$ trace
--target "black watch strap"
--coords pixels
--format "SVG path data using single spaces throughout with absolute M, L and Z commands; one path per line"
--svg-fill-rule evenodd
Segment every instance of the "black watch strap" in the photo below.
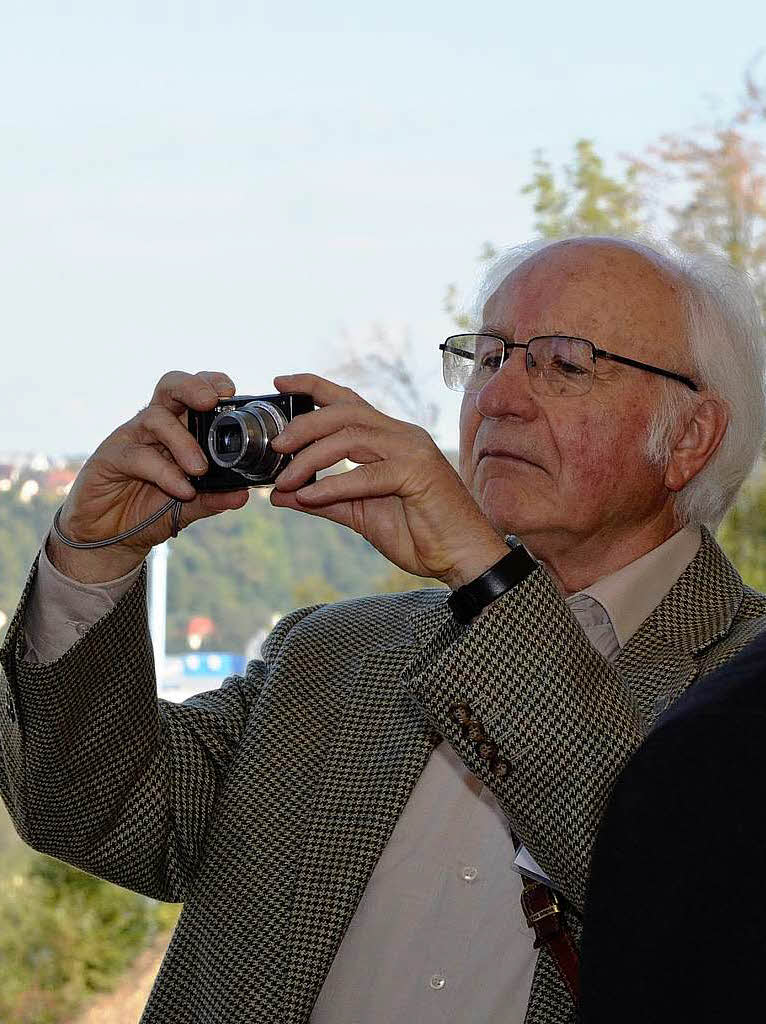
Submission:
M 511 549 L 509 553 L 475 579 L 455 590 L 448 599 L 447 603 L 455 618 L 460 624 L 467 624 L 485 607 L 508 590 L 514 587 L 539 567 L 539 563 L 534 559 L 516 536 L 507 534 L 505 541 Z

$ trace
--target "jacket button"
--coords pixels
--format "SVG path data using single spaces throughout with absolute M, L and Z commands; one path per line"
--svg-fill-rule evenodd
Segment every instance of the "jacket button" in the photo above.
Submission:
M 497 758 L 491 766 L 491 770 L 493 775 L 500 780 L 507 778 L 510 773 L 510 766 L 509 762 L 502 758 Z
M 477 752 L 482 759 L 489 761 L 491 761 L 497 757 L 497 746 L 492 740 L 484 740 L 476 745 Z
M 467 703 L 463 702 L 459 702 L 452 705 L 449 709 L 449 714 L 453 721 L 462 725 L 468 723 L 472 714 L 471 709 Z
M 475 720 L 468 723 L 466 730 L 467 737 L 474 743 L 479 743 L 487 739 L 480 721 Z

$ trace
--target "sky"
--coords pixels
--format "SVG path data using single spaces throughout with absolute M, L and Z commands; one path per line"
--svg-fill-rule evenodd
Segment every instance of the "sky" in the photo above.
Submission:
M 382 338 L 406 353 L 425 398 L 440 403 L 439 444 L 456 447 L 458 398 L 441 385 L 438 345 L 454 328 L 442 305 L 448 283 L 469 292 L 483 243 L 514 244 L 534 235 L 530 197 L 521 195 L 538 148 L 558 167 L 569 158 L 577 138 L 591 138 L 616 172 L 623 153 L 640 153 L 663 132 L 685 131 L 732 107 L 741 91 L 743 70 L 766 43 L 766 7 L 761 0 L 731 0 L 711 18 L 698 3 L 648 0 L 636 7 L 597 0 L 524 5 L 506 0 L 388 0 L 378 5 L 349 0 L 196 3 L 0 2 L 0 350 L 2 354 L 0 452 L 88 453 L 148 402 L 158 379 L 170 369 L 227 371 L 240 393 L 269 394 L 274 374 L 309 371 L 350 383 L 332 371 Z

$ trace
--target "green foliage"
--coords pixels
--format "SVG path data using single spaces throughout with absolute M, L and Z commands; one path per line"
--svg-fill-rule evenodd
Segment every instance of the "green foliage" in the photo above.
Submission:
M 317 575 L 311 575 L 297 582 L 293 588 L 292 594 L 294 607 L 306 607 L 316 604 L 336 602 L 342 598 L 338 590 L 321 577 Z
M 9 617 L 16 606 L 31 563 L 50 524 L 60 499 L 35 499 L 24 505 L 17 500 L 17 491 L 0 493 L 0 609 Z M 0 642 L 5 631 L 0 628 Z
M 443 305 L 444 311 L 451 317 L 456 326 L 463 330 L 467 331 L 471 329 L 471 323 L 470 318 L 467 314 L 458 312 L 458 287 L 453 283 L 447 286 Z M 491 242 L 485 240 L 478 258 L 479 262 L 490 262 L 496 258 L 498 251 Z
M 733 265 L 748 273 L 762 310 L 766 315 L 766 153 L 758 129 L 761 125 L 760 118 L 754 131 L 750 125 L 753 113 L 746 108 L 736 113 L 728 123 L 709 130 L 701 137 L 665 136 L 651 151 L 643 170 L 647 177 L 672 189 L 680 187 L 681 199 L 668 205 L 672 225 L 671 237 L 680 248 L 693 251 L 710 245 L 725 254 Z
M 564 183 L 560 184 L 555 171 L 539 150 L 535 153 L 533 178 L 522 189 L 522 193 L 534 196 L 535 229 L 542 237 L 553 239 L 571 235 L 632 235 L 642 228 L 642 197 L 638 182 L 638 168 L 633 163 L 627 167 L 623 181 L 606 173 L 603 159 L 596 153 L 593 140 L 581 139 L 574 146 L 574 162 L 563 168 Z
M 719 528 L 717 539 L 739 570 L 745 582 L 759 591 L 766 592 L 766 462 L 762 464 L 745 484 L 736 503 Z
M 207 646 L 223 650 L 243 650 L 254 633 L 270 626 L 274 613 L 285 613 L 308 599 L 306 603 L 360 596 L 370 592 L 371 580 L 383 573 L 390 563 L 358 535 L 342 526 L 292 510 L 274 509 L 264 492 L 254 491 L 245 509 L 197 522 L 172 542 L 168 570 L 168 651 L 186 649 L 186 624 L 191 616 L 204 615 L 212 619 L 218 629 Z
M 396 566 L 391 566 L 389 570 L 375 581 L 375 593 L 400 593 L 425 587 L 434 588 L 440 588 L 445 585 L 437 580 L 426 580 L 415 576 Z
M 464 331 L 469 331 L 471 326 L 470 317 L 466 314 L 458 312 L 458 300 L 459 296 L 457 284 L 452 283 L 447 286 L 443 306 L 445 312 L 450 316 L 457 327 Z
M 111 990 L 134 958 L 158 934 L 175 926 L 180 907 L 156 902 L 96 878 L 16 843 L 0 864 L 0 1022 L 19 1024 L 64 1024 L 93 994 Z M 10 828 L 4 809 L 0 807 L 0 833 Z
M 196 522 L 171 542 L 168 566 L 168 599 L 167 650 L 185 651 L 188 619 L 197 616 L 210 617 L 217 630 L 205 643 L 209 649 L 242 651 L 255 633 L 270 626 L 274 613 L 284 613 L 298 606 L 374 593 L 378 583 L 390 570 L 392 564 L 355 532 L 319 518 L 271 506 L 265 491 L 254 490 L 246 508 Z M 0 607 L 9 617 L 17 605 L 30 565 L 48 529 L 58 501 L 40 496 L 28 504 L 20 504 L 15 490 L 0 495 Z M 413 576 L 413 587 L 427 583 Z
M 532 178 L 520 191 L 533 197 L 533 207 L 536 215 L 535 230 L 542 238 L 553 239 L 575 235 L 633 235 L 644 227 L 643 197 L 640 185 L 640 165 L 636 162 L 629 163 L 622 180 L 606 173 L 604 160 L 597 154 L 593 140 L 581 139 L 574 145 L 574 161 L 557 174 L 540 149 L 535 152 Z M 444 309 L 461 331 L 471 329 L 470 317 L 458 311 L 458 287 L 450 283 L 445 294 Z M 480 263 L 493 260 L 499 252 L 493 243 L 485 241 L 478 258 Z

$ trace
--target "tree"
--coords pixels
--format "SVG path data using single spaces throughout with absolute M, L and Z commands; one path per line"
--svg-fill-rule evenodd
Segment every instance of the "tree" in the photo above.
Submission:
M 457 326 L 462 330 L 466 330 L 470 329 L 470 319 L 466 314 L 459 312 L 457 307 L 458 301 L 458 289 L 455 283 L 448 285 L 444 301 L 444 311 L 450 315 Z M 485 241 L 478 258 L 480 262 L 484 263 L 492 261 L 498 255 L 498 251 L 492 243 Z
M 385 328 L 375 327 L 362 353 L 356 352 L 346 339 L 350 353 L 344 362 L 328 371 L 331 376 L 350 380 L 355 388 L 359 388 L 382 412 L 420 424 L 431 433 L 435 431 L 439 415 L 439 408 L 437 404 L 427 399 L 417 380 L 413 367 L 411 340 L 406 332 L 400 343 L 393 342 Z
M 766 463 L 761 463 L 742 489 L 735 505 L 727 515 L 718 532 L 719 541 L 742 575 L 747 584 L 766 593 Z
M 338 589 L 328 582 L 326 578 L 317 574 L 313 574 L 304 577 L 293 585 L 292 592 L 292 606 L 298 608 L 323 603 L 333 603 L 341 600 L 343 596 Z
M 591 139 L 581 139 L 574 146 L 574 161 L 557 174 L 539 150 L 535 155 L 533 177 L 520 191 L 534 197 L 535 229 L 541 237 L 551 239 L 577 234 L 636 235 L 659 219 L 671 239 L 681 250 L 692 251 L 711 246 L 726 256 L 732 264 L 748 273 L 762 310 L 766 317 L 766 151 L 763 140 L 766 121 L 766 89 L 755 80 L 755 60 L 746 73 L 744 94 L 729 118 L 701 127 L 691 134 L 665 133 L 640 157 L 626 157 L 623 177 L 609 177 Z
M 574 144 L 574 160 L 557 173 L 540 149 L 535 152 L 532 179 L 521 188 L 522 194 L 533 196 L 533 206 L 536 217 L 534 228 L 541 237 L 552 239 L 573 235 L 633 235 L 644 226 L 642 193 L 637 162 L 630 162 L 622 179 L 606 174 L 604 160 L 597 154 L 593 140 L 581 139 Z M 455 283 L 448 285 L 443 307 L 459 328 L 465 330 L 470 328 L 469 318 L 458 310 L 458 289 Z M 498 250 L 492 242 L 485 241 L 478 258 L 480 262 L 488 262 L 496 257 Z
M 640 169 L 634 161 L 629 163 L 621 180 L 606 173 L 603 159 L 596 152 L 593 140 L 581 139 L 575 143 L 573 162 L 562 169 L 563 184 L 559 184 L 559 177 L 539 149 L 535 154 L 533 178 L 521 188 L 522 194 L 534 195 L 535 229 L 541 237 L 553 239 L 570 235 L 633 235 L 644 227 L 643 196 L 638 178 Z
M 766 118 L 766 92 L 756 83 L 752 67 L 745 76 L 745 93 L 733 114 L 724 121 L 700 128 L 694 135 L 665 134 L 649 150 L 646 159 L 634 163 L 637 173 L 644 177 L 646 190 L 660 188 L 679 199 L 665 203 L 665 214 L 670 226 L 670 237 L 681 249 L 692 251 L 711 246 L 727 256 L 732 265 L 747 272 L 753 284 L 762 311 L 766 316 L 766 152 L 763 141 Z
M 373 581 L 373 589 L 375 593 L 399 593 L 422 588 L 441 588 L 446 586 L 436 579 L 425 578 L 414 575 L 392 564 L 388 572 Z

